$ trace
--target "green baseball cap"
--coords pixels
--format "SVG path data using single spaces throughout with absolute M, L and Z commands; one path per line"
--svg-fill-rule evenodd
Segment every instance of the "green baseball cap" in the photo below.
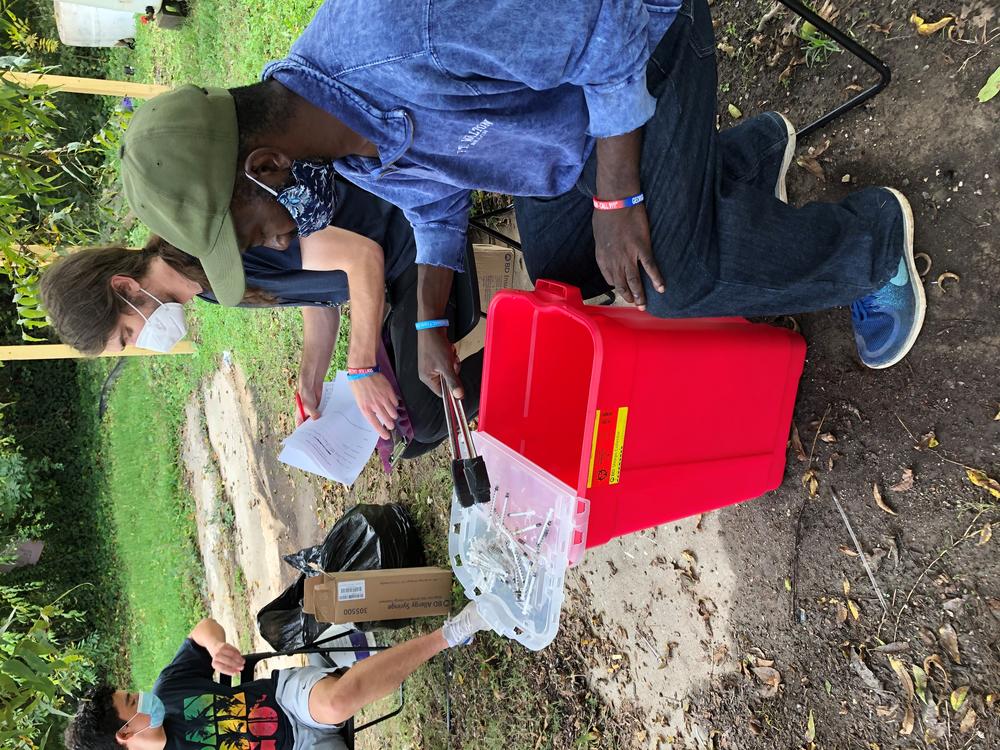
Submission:
M 138 108 L 127 129 L 120 152 L 122 181 L 125 196 L 134 213 L 155 233 L 171 244 L 200 260 L 216 298 L 221 304 L 233 306 L 241 302 L 245 289 L 245 280 L 234 223 L 229 210 L 234 190 L 238 153 L 238 130 L 234 100 L 227 89 L 186 85 L 147 101 Z

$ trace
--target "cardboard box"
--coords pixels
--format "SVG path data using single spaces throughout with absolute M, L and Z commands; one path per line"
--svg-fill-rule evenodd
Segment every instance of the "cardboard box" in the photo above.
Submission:
M 434 567 L 423 567 L 362 571 L 345 571 L 307 578 L 304 590 L 303 611 L 314 615 L 318 621 L 340 624 L 441 615 L 447 615 L 450 611 L 453 581 L 451 570 Z
M 474 249 L 480 298 L 480 306 L 483 313 L 487 312 L 490 302 L 498 290 L 505 289 L 533 290 L 533 286 L 525 267 L 522 252 L 502 246 L 475 244 Z M 464 359 L 479 351 L 485 346 L 486 321 L 481 319 L 476 328 L 455 345 L 460 359 Z

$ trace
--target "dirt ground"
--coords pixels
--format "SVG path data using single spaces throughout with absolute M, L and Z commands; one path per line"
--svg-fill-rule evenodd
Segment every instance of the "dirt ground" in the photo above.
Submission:
M 802 447 L 791 444 L 782 488 L 752 502 L 625 538 L 592 550 L 569 576 L 561 632 L 551 647 L 519 663 L 535 696 L 522 709 L 547 714 L 537 737 L 524 746 L 691 748 L 991 748 L 1000 746 L 1000 572 L 992 528 L 1000 519 L 997 500 L 968 480 L 967 466 L 1000 478 L 1000 299 L 998 281 L 1000 202 L 999 99 L 980 105 L 975 94 L 1000 62 L 1000 23 L 994 3 L 920 7 L 879 0 L 867 3 L 836 2 L 836 24 L 885 59 L 893 70 L 893 84 L 869 104 L 802 142 L 788 180 L 791 203 L 837 200 L 861 185 L 892 185 L 906 192 L 915 212 L 917 249 L 932 261 L 925 280 L 929 308 L 923 334 L 904 363 L 885 371 L 869 371 L 857 362 L 846 309 L 796 317 L 810 348 L 793 421 Z M 407 465 L 392 481 L 370 467 L 350 492 L 288 471 L 275 461 L 279 439 L 291 429 L 287 415 L 258 415 L 239 368 L 227 365 L 192 398 L 184 454 L 198 496 L 213 610 L 250 639 L 253 613 L 292 577 L 278 556 L 320 539 L 324 528 L 355 502 L 402 501 L 418 514 L 429 545 L 443 545 L 448 510 L 444 454 Z M 734 123 L 731 103 L 746 117 L 775 108 L 802 125 L 875 79 L 845 52 L 809 66 L 784 10 L 758 26 L 771 3 L 740 0 L 714 5 L 719 46 L 721 127 Z M 483 720 L 457 717 L 452 747 L 478 747 Z M 930 21 L 952 14 L 951 30 L 920 37 L 908 19 L 914 10 Z M 453 686 L 454 705 L 483 697 L 466 684 Z M 862 560 L 830 493 L 834 488 L 865 556 Z M 547 707 L 559 705 L 560 724 L 549 724 Z M 441 721 L 440 715 L 403 718 L 415 724 Z M 502 688 L 491 688 L 498 703 L 511 698 Z

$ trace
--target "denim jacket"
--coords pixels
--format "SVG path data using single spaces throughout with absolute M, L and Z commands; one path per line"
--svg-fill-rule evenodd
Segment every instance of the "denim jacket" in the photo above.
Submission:
M 646 63 L 651 52 L 675 17 L 682 0 L 326 0 L 284 59 L 265 66 L 263 78 L 272 78 L 334 116 L 378 147 L 379 158 L 352 156 L 336 161 L 337 170 L 349 180 L 400 207 L 414 228 L 418 263 L 462 269 L 471 188 L 532 197 L 562 195 L 574 185 L 597 139 L 629 132 L 645 124 L 655 109 L 645 84 Z

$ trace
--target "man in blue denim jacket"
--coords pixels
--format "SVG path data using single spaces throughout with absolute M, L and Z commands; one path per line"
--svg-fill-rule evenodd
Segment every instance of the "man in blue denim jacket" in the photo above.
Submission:
M 331 160 L 340 175 L 401 207 L 414 227 L 419 271 L 420 377 L 436 391 L 443 380 L 459 394 L 456 362 L 441 321 L 454 273 L 460 271 L 472 188 L 514 194 L 526 260 L 532 274 L 575 282 L 589 292 L 611 284 L 629 301 L 659 316 L 778 314 L 851 304 L 860 358 L 872 367 L 887 367 L 903 357 L 915 339 L 923 318 L 923 294 L 912 258 L 912 215 L 902 194 L 879 187 L 858 192 L 838 204 L 812 204 L 796 210 L 784 201 L 784 178 L 795 147 L 794 128 L 778 113 L 764 113 L 719 136 L 714 129 L 716 74 L 711 20 L 705 0 L 551 0 L 546 3 L 456 0 L 328 0 L 284 59 L 266 66 L 263 83 L 230 91 L 189 87 L 159 97 L 138 112 L 126 136 L 122 159 L 124 189 L 133 209 L 156 233 L 200 258 L 219 299 L 227 304 L 242 292 L 235 253 L 252 244 L 273 244 L 268 217 L 302 199 L 294 164 L 309 159 Z

